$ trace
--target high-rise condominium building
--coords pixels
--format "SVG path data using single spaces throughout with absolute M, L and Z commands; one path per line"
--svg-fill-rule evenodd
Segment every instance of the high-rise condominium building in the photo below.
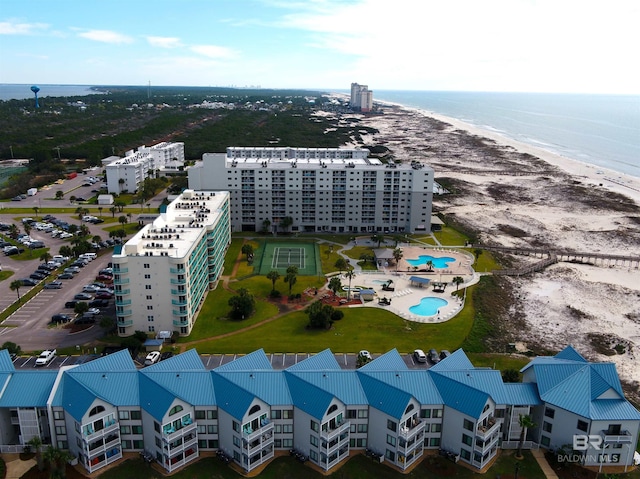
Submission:
M 114 249 L 113 263 L 115 298 L 118 334 L 122 336 L 128 336 L 139 330 L 152 333 L 162 331 L 176 331 L 183 335 L 189 334 L 197 318 L 197 314 L 209 290 L 215 283 L 222 271 L 225 252 L 230 242 L 229 207 L 229 194 L 225 192 L 201 192 L 185 190 L 178 198 L 168 205 L 156 220 L 142 228 L 132 239 Z
M 112 162 L 105 167 L 108 192 L 119 194 L 125 191 L 131 193 L 136 192 L 140 184 L 148 177 L 154 177 L 170 163 L 184 164 L 184 142 L 163 142 L 150 147 L 142 146 L 135 152 L 129 150 L 125 157 Z
M 367 85 L 360 85 L 357 83 L 352 83 L 351 88 L 350 107 L 356 110 L 364 112 L 368 112 L 372 110 L 373 106 L 373 91 L 369 90 Z
M 229 147 L 226 153 L 208 153 L 203 155 L 203 161 L 188 170 L 190 189 L 230 191 L 232 231 L 282 231 L 285 227 L 289 232 L 406 233 L 430 229 L 434 173 L 433 169 L 418 162 L 407 164 L 384 163 L 378 159 L 368 157 L 369 149 L 260 147 Z

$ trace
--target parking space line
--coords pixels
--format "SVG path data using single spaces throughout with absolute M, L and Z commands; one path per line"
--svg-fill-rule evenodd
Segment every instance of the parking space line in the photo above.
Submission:
M 71 357 L 72 356 L 67 356 L 62 362 L 60 365 L 61 368 Z

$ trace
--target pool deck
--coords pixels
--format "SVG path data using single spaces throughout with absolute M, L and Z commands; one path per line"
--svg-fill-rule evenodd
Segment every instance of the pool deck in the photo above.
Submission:
M 456 290 L 456 286 L 451 282 L 454 277 L 459 276 L 465 280 L 457 289 L 462 290 L 478 281 L 479 277 L 472 268 L 473 259 L 471 255 L 459 251 L 443 248 L 426 248 L 411 246 L 403 248 L 403 258 L 416 258 L 421 255 L 444 256 L 452 257 L 457 260 L 450 264 L 450 268 L 436 269 L 428 273 L 424 267 L 416 270 L 402 258 L 399 263 L 397 272 L 392 266 L 376 272 L 360 271 L 352 281 L 352 285 L 362 286 L 366 288 L 373 289 L 375 293 L 373 301 L 364 302 L 360 305 L 352 305 L 348 307 L 373 307 L 386 309 L 406 320 L 423 323 L 439 323 L 447 321 L 456 315 L 464 307 L 464 300 L 450 295 Z M 410 307 L 418 304 L 423 297 L 434 297 L 445 299 L 449 304 L 439 309 L 439 313 L 432 316 L 422 316 L 413 314 L 409 311 Z M 434 292 L 431 284 L 423 285 L 412 284 L 410 280 L 411 275 L 429 279 L 433 282 L 443 282 L 448 283 L 444 292 Z M 393 291 L 382 291 L 383 281 L 392 280 Z M 384 298 L 390 299 L 392 304 L 380 304 L 379 300 Z M 343 285 L 347 282 L 343 279 Z

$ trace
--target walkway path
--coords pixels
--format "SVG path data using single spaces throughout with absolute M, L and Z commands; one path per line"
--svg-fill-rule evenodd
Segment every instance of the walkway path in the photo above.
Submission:
M 26 460 L 21 460 L 18 454 L 3 454 L 2 456 L 5 461 L 6 467 L 6 479 L 18 479 L 24 475 L 28 471 L 32 468 L 37 465 L 35 458 L 33 458 Z
M 547 479 L 559 479 L 557 474 L 555 473 L 550 465 L 546 459 L 544 455 L 544 450 L 540 449 L 532 449 L 531 452 L 534 458 L 535 458 Z

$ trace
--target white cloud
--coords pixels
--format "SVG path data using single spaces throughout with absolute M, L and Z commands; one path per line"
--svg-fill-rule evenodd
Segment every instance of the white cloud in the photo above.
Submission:
M 27 35 L 34 34 L 47 29 L 49 25 L 41 23 L 21 23 L 8 21 L 6 22 L 0 22 L 0 34 L 7 35 Z
M 182 46 L 180 39 L 176 37 L 167 37 L 151 36 L 147 36 L 146 38 L 149 44 L 156 47 L 167 48 L 174 48 Z
M 205 56 L 209 58 L 231 58 L 235 56 L 235 51 L 229 48 L 220 46 L 212 45 L 194 45 L 190 47 L 192 51 L 201 55 Z
M 115 44 L 133 43 L 133 38 L 129 36 L 112 31 L 106 30 L 90 30 L 88 31 L 79 33 L 78 36 L 95 41 L 104 43 Z

